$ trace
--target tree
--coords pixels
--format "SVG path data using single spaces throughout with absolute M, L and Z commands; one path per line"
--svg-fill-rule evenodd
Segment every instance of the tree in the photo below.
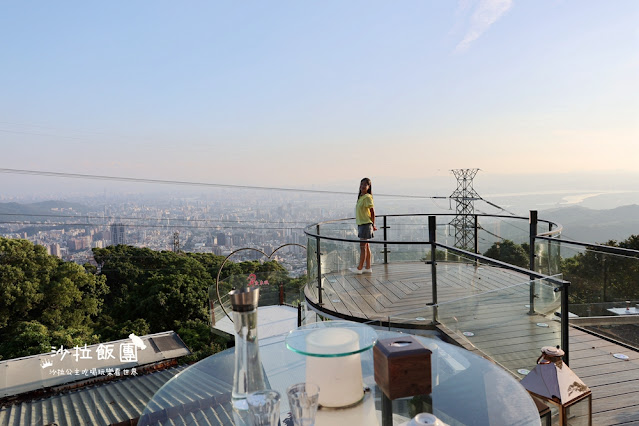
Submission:
M 52 348 L 51 337 L 49 331 L 45 326 L 37 321 L 34 320 L 30 321 L 18 321 L 11 325 L 11 335 L 1 341 L 0 346 L 0 359 L 7 358 L 13 358 L 48 352 Z
M 45 249 L 26 240 L 0 238 L 0 343 L 0 356 L 7 358 L 41 353 L 43 348 L 50 351 L 51 345 L 68 345 L 73 342 L 80 344 L 97 342 L 97 337 L 93 330 L 94 323 L 101 311 L 103 297 L 108 291 L 105 278 L 86 272 L 83 267 L 73 263 L 63 261 L 47 254 Z
M 639 258 L 630 256 L 604 252 L 596 247 L 590 247 L 585 251 L 570 258 L 563 259 L 561 269 L 565 279 L 571 282 L 570 303 L 590 303 L 614 301 L 622 301 L 639 298 Z M 621 243 L 611 240 L 602 245 L 617 247 L 639 250 L 639 235 L 632 235 Z
M 494 243 L 484 254 L 484 256 L 517 266 L 524 268 L 528 268 L 529 264 L 529 257 L 527 252 L 521 245 L 517 244 L 510 240 L 506 239 L 501 242 Z
M 55 258 L 48 256 L 44 247 L 36 246 L 25 240 L 16 240 L 0 238 L 0 329 L 7 326 L 13 318 L 24 318 L 41 303 L 44 296 L 40 290 L 42 284 L 47 284 L 57 265 Z

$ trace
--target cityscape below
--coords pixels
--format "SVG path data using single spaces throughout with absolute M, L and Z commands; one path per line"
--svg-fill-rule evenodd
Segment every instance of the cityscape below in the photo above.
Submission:
M 241 248 L 255 248 L 269 255 L 277 250 L 274 260 L 278 260 L 294 276 L 303 275 L 306 269 L 306 253 L 299 247 L 277 248 L 286 244 L 307 245 L 304 227 L 323 221 L 353 217 L 354 196 L 343 192 L 327 193 L 284 192 L 276 190 L 232 189 L 214 189 L 205 193 L 185 192 L 179 193 L 125 194 L 66 197 L 73 201 L 0 202 L 0 235 L 9 238 L 24 238 L 45 247 L 49 253 L 62 259 L 80 264 L 93 261 L 92 249 L 121 244 L 158 250 L 204 253 L 226 256 Z M 526 215 L 528 209 L 587 205 L 608 204 L 614 207 L 617 203 L 632 202 L 635 192 L 608 191 L 595 193 L 574 192 L 558 192 L 554 194 L 506 194 L 493 196 L 494 203 L 478 200 L 475 204 L 476 213 Z M 409 197 L 382 195 L 375 198 L 377 214 L 432 214 L 455 214 L 455 202 L 445 197 Z M 234 260 L 257 260 L 264 256 L 250 249 L 236 254 Z M 400 233 L 411 232 L 407 228 Z

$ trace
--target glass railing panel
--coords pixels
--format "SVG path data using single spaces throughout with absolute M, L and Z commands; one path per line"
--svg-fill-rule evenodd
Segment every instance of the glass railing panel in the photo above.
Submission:
M 534 304 L 534 309 L 536 313 L 552 318 L 553 315 L 558 316 L 561 314 L 561 285 L 547 280 L 532 280 L 535 295 Z M 562 280 L 562 275 L 559 274 L 552 277 L 558 280 Z
M 446 232 L 443 236 L 438 233 L 438 243 L 446 244 L 446 245 L 459 248 L 466 251 L 473 253 L 475 252 L 475 218 L 474 215 L 465 217 L 464 216 L 454 217 L 450 223 L 446 227 Z
M 283 286 L 283 303 L 289 305 L 293 306 L 297 306 L 305 301 L 304 289 L 308 283 L 306 275 L 296 277 L 289 277 L 284 281 Z
M 331 222 L 323 223 L 319 225 L 319 235 L 322 237 L 341 238 L 345 238 L 345 235 L 356 235 L 357 229 L 355 219 L 346 219 L 344 220 L 335 221 Z M 310 232 L 317 233 L 318 231 L 317 226 L 312 226 L 308 228 Z
M 392 324 L 401 324 L 404 331 L 410 333 L 410 329 L 411 327 L 416 329 L 428 327 L 432 325 L 435 318 L 435 310 L 433 306 L 423 306 L 415 308 L 402 310 L 397 309 L 389 316 L 389 320 L 392 329 Z
M 549 284 L 536 280 L 506 287 L 442 303 L 437 308 L 438 320 L 458 342 L 489 357 L 506 369 L 521 377 L 523 369 L 531 370 L 534 366 L 542 346 L 552 346 L 561 345 L 561 319 L 555 315 L 556 305 L 548 297 L 548 291 L 553 292 Z M 534 283 L 535 301 L 544 300 L 535 305 L 535 312 L 530 315 L 530 288 Z
M 226 304 L 223 308 L 217 293 L 216 285 L 210 286 L 208 291 L 209 315 L 209 323 L 211 327 L 215 327 L 219 321 L 227 316 L 227 314 L 230 315 L 231 310 L 229 301 L 227 297 L 223 298 Z M 219 289 L 221 290 L 220 295 L 224 294 L 224 289 Z
M 577 246 L 566 241 L 558 241 L 551 244 L 552 250 L 556 251 L 564 278 L 571 283 L 569 291 L 569 300 L 571 323 L 625 344 L 639 348 L 639 258 L 634 256 L 632 252 L 625 254 L 607 253 L 605 248 Z
M 430 245 L 424 244 L 388 244 L 386 245 L 388 264 L 412 262 L 424 262 L 430 259 Z M 384 246 L 376 245 L 374 247 L 380 252 L 384 250 Z
M 234 289 L 244 289 L 258 286 L 260 290 L 258 306 L 286 305 L 297 306 L 303 299 L 303 289 L 307 281 L 305 276 L 292 278 L 287 271 L 275 270 L 243 274 L 234 274 L 218 282 L 216 286 L 210 286 L 208 291 L 210 322 L 212 326 L 217 326 L 220 320 L 231 315 L 231 308 L 229 292 Z
M 472 249 L 469 255 L 459 253 L 453 250 L 450 250 L 445 247 L 438 246 L 436 250 L 436 259 L 438 262 L 449 263 L 456 263 L 473 264 L 477 263 L 476 258 L 472 254 Z M 429 258 L 430 261 L 430 255 Z
M 482 255 L 495 244 L 499 244 L 506 240 L 511 241 L 517 245 L 528 244 L 530 238 L 528 221 L 518 218 L 510 218 L 492 217 L 480 216 L 478 222 L 479 227 L 478 232 L 478 250 Z
M 611 316 L 625 313 L 628 303 L 630 307 L 628 314 L 634 314 L 635 305 L 639 302 L 639 258 L 623 254 L 606 253 L 602 249 L 581 247 L 558 242 L 552 244 L 554 249 L 561 255 L 561 269 L 564 279 L 571 282 L 570 293 L 570 300 L 571 312 L 580 316 Z M 623 312 L 613 310 L 616 308 L 623 308 Z
M 340 274 L 347 270 L 358 265 L 360 249 L 359 248 L 359 242 L 348 242 L 325 240 L 321 240 L 321 271 L 324 277 L 334 274 Z M 374 261 L 376 256 L 373 253 Z
M 484 254 L 488 250 L 496 244 L 498 244 L 503 241 L 498 235 L 484 229 L 479 229 L 477 234 L 478 238 L 478 250 L 480 254 Z
M 428 227 L 428 216 L 398 216 L 396 217 L 387 217 L 386 222 L 387 223 L 386 236 L 387 241 L 420 242 L 426 242 L 429 240 Z M 381 224 L 377 224 L 379 229 L 380 225 Z M 379 231 L 383 231 L 381 227 Z
M 417 281 L 427 281 L 430 277 L 430 267 L 425 260 L 428 253 L 423 244 L 407 245 L 396 245 L 397 250 L 391 247 L 389 263 L 385 264 L 383 253 L 378 253 L 383 244 L 370 243 L 373 260 L 370 273 L 357 274 L 350 269 L 357 266 L 360 256 L 360 241 L 345 242 L 341 241 L 321 240 L 322 301 L 324 310 L 331 312 L 337 317 L 357 319 L 386 320 L 389 311 L 410 302 L 408 293 L 414 290 Z M 309 287 L 315 287 L 314 281 L 309 281 Z M 392 286 L 402 286 L 398 290 Z M 398 262 L 397 257 L 404 257 Z
M 366 325 L 370 326 L 376 329 L 384 329 L 384 330 L 388 329 L 388 327 L 384 322 L 383 320 L 379 319 L 370 319 L 372 320 L 363 321 L 362 323 Z
M 300 326 L 317 322 L 321 321 L 322 319 L 314 310 L 310 309 L 307 303 L 303 302 L 301 306 L 301 311 Z
M 444 244 L 454 246 L 455 244 L 455 229 L 451 222 L 454 216 L 445 216 L 441 217 L 437 217 L 436 233 L 436 242 Z M 473 221 L 474 224 L 474 218 Z
M 534 270 L 545 275 L 553 275 L 561 273 L 561 244 L 556 241 L 541 240 L 537 239 L 535 242 L 535 266 Z
M 307 290 L 310 296 L 317 300 L 318 296 L 317 288 L 319 268 L 317 256 L 317 239 L 313 237 L 309 237 L 307 240 Z M 320 243 L 321 246 L 321 240 Z

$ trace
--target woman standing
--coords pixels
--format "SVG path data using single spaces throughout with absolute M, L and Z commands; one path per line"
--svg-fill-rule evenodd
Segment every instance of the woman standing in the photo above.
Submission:
M 374 205 L 373 201 L 371 180 L 368 178 L 363 178 L 360 183 L 359 192 L 356 207 L 356 221 L 358 228 L 358 236 L 361 240 L 360 245 L 360 258 L 358 268 L 349 268 L 350 271 L 356 274 L 371 273 L 371 252 L 369 244 L 367 240 L 373 238 L 373 231 L 377 231 L 375 224 L 375 220 Z

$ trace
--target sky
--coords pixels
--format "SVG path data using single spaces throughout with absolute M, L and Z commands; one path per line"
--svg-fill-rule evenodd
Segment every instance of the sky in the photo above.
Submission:
M 1 191 L 36 191 L 49 184 L 61 187 L 72 183 L 56 178 L 39 179 L 13 173 L 9 169 L 266 186 L 332 188 L 340 182 L 357 182 L 366 175 L 386 189 L 404 183 L 408 186 L 452 178 L 450 169 L 481 168 L 481 175 L 493 180 L 495 192 L 516 192 L 513 183 L 524 178 L 527 190 L 535 190 L 536 178 L 558 175 L 587 186 L 611 177 L 610 188 L 628 184 L 628 176 L 639 177 L 639 2 L 632 0 L 597 1 L 591 0 L 430 0 L 216 1 L 0 1 L 0 172 Z

